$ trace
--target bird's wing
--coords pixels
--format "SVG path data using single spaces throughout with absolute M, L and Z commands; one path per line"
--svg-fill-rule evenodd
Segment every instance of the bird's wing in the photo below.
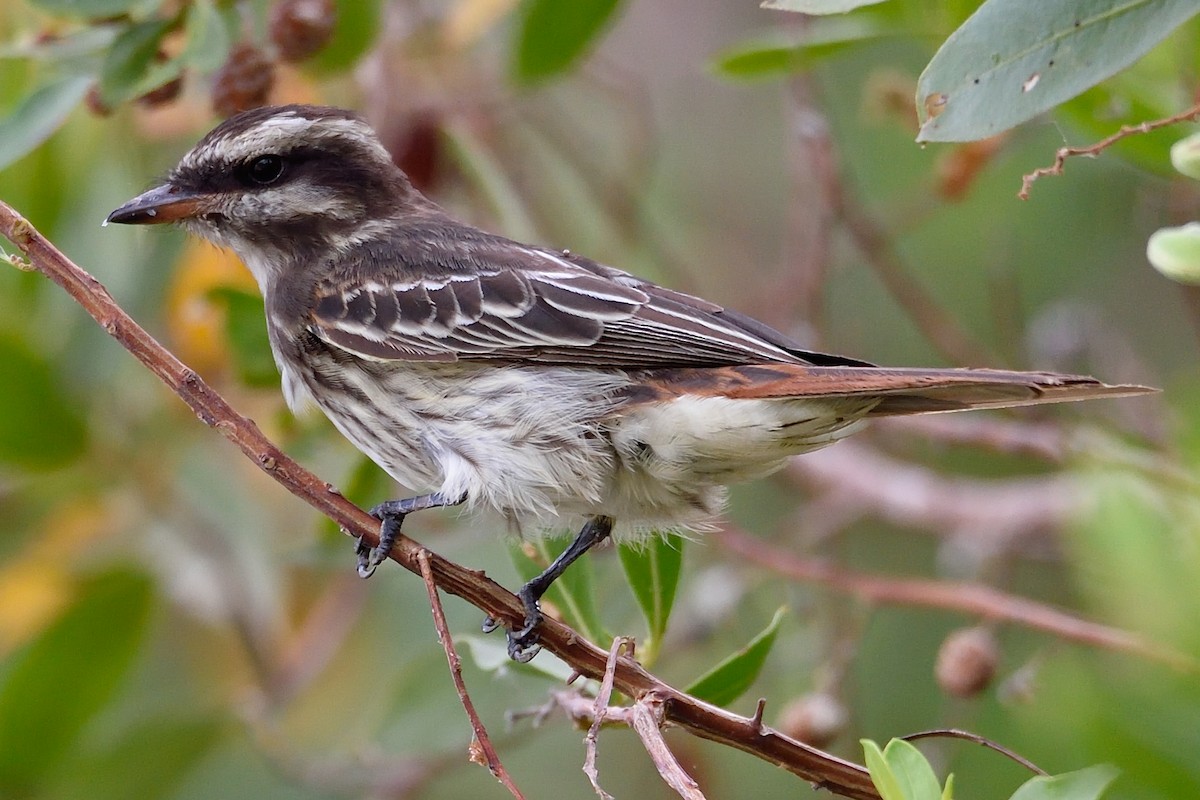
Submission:
M 443 362 L 466 360 L 515 360 L 639 369 L 675 366 L 704 366 L 756 363 L 862 363 L 798 350 L 780 333 L 698 298 L 675 292 L 584 259 L 521 245 L 501 238 L 480 236 L 456 251 L 402 248 L 408 263 L 386 275 L 378 269 L 346 269 L 345 277 L 322 284 L 312 306 L 312 329 L 328 343 L 371 359 Z

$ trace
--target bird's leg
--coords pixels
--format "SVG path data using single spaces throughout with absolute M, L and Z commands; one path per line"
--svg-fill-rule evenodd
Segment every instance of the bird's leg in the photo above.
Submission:
M 378 565 L 386 560 L 399 534 L 405 517 L 410 513 L 426 509 L 456 505 L 465 501 L 466 495 L 451 498 L 437 492 L 415 497 L 389 501 L 379 504 L 368 512 L 381 521 L 379 544 L 373 548 L 366 545 L 361 538 L 357 541 L 356 550 L 358 561 L 357 569 L 360 576 L 364 578 L 370 577 Z
M 538 602 L 554 581 L 558 579 L 572 563 L 594 546 L 608 537 L 612 531 L 614 520 L 606 516 L 591 517 L 568 547 L 540 574 L 525 584 L 517 593 L 525 609 L 524 625 L 521 629 L 507 631 L 508 654 L 513 660 L 524 663 L 530 660 L 538 652 L 536 628 L 542 620 Z M 499 623 L 489 615 L 483 622 L 483 631 L 488 634 L 499 627 Z

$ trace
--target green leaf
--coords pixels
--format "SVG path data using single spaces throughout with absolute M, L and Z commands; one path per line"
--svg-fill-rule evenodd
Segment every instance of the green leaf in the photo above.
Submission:
M 84 725 L 110 701 L 124 679 L 142 642 L 152 603 L 151 584 L 143 575 L 115 570 L 91 579 L 82 589 L 71 607 L 15 658 L 0 688 L 0 797 L 27 797 L 55 768 L 58 762 L 72 747 Z
M 86 449 L 88 431 L 84 421 L 59 384 L 50 364 L 22 342 L 12 337 L 0 336 L 0 375 L 6 376 L 4 388 L 0 393 L 0 463 L 14 464 L 27 469 L 48 469 L 60 466 L 74 459 Z
M 570 624 L 593 642 L 605 642 L 611 638 L 605 632 L 596 609 L 593 582 L 591 559 L 584 557 L 574 562 L 561 577 L 552 584 L 545 597 L 563 613 Z M 567 545 L 560 539 L 543 538 L 535 541 L 511 545 L 509 549 L 515 565 L 523 580 L 529 580 L 538 575 Z M 537 553 L 536 562 L 523 551 L 525 546 L 532 547 Z
M 949 800 L 949 795 L 944 793 L 929 762 L 915 746 L 904 740 L 892 739 L 881 752 L 875 741 L 860 740 L 864 750 L 867 767 L 873 781 L 883 800 Z M 950 779 L 944 792 L 952 792 Z
M 175 61 L 154 64 L 164 37 L 174 26 L 174 20 L 156 20 L 128 26 L 117 38 L 110 49 L 101 69 L 99 85 L 99 100 L 106 108 L 115 108 L 122 103 L 172 79 L 178 75 L 181 66 Z
M 645 544 L 621 544 L 617 549 L 628 582 L 647 622 L 649 638 L 639 652 L 642 662 L 648 666 L 654 663 L 672 608 L 682 564 L 683 537 L 674 533 L 662 536 L 655 535 Z
M 1110 765 L 1102 764 L 1055 776 L 1038 776 L 1026 782 L 1012 795 L 1011 800 L 1095 800 L 1100 797 L 1119 774 L 1119 770 Z
M 277 387 L 280 380 L 279 373 L 272 354 L 264 320 L 264 304 L 260 295 L 224 285 L 208 292 L 209 297 L 224 304 L 226 312 L 225 327 L 239 379 L 248 386 L 261 387 Z
M 518 83 L 528 84 L 547 79 L 563 72 L 584 55 L 613 16 L 620 4 L 619 0 L 528 0 L 524 4 L 516 45 L 514 76 Z
M 863 739 L 859 741 L 863 746 L 866 766 L 873 783 L 881 796 L 882 800 L 911 800 L 904 796 L 898 781 L 879 746 L 872 740 Z
M 941 800 L 942 788 L 931 765 L 921 752 L 909 742 L 899 739 L 892 739 L 884 749 L 883 754 L 892 773 L 899 785 L 904 797 L 914 800 Z
M 863 6 L 874 5 L 886 0 L 765 0 L 760 4 L 763 9 L 781 10 L 816 15 L 836 14 L 844 13 Z
M 801 40 L 797 42 L 765 41 L 739 44 L 716 57 L 714 64 L 715 71 L 726 77 L 738 79 L 756 79 L 805 71 L 821 61 L 847 52 L 853 47 L 883 40 L 910 37 L 918 33 L 878 17 L 856 16 L 848 18 L 814 20 L 806 29 Z
M 325 73 L 342 71 L 353 67 L 370 48 L 382 27 L 382 18 L 379 0 L 336 0 L 336 21 L 332 36 L 328 44 L 310 59 L 305 62 L 306 67 L 317 73 Z
M 182 65 L 191 67 L 203 73 L 214 71 L 226 61 L 237 29 L 238 20 L 234 8 L 228 9 L 229 14 L 224 14 L 209 0 L 197 0 L 188 10 L 184 24 L 185 40 L 184 48 L 176 60 Z
M 91 18 L 100 18 L 116 16 L 129 12 L 135 6 L 141 4 L 144 0 L 29 0 L 32 5 L 52 14 Z
M 128 798 L 151 800 L 171 797 L 193 768 L 203 760 L 220 738 L 225 726 L 218 719 L 203 718 L 199 719 L 157 719 L 141 723 L 121 736 L 116 742 L 100 754 L 74 761 L 59 776 L 60 783 L 49 794 L 57 800 L 124 800 Z
M 1193 285 L 1200 285 L 1200 222 L 1190 222 L 1183 226 L 1159 229 L 1149 237 L 1147 245 L 1147 257 L 1151 264 L 1163 275 L 1178 282 Z
M 0 170 L 13 163 L 33 150 L 60 128 L 70 113 L 84 98 L 92 81 L 91 76 L 73 75 L 45 84 L 26 97 L 10 115 L 0 122 Z
M 725 659 L 690 685 L 685 691 L 702 700 L 720 706 L 728 705 L 747 691 L 759 674 L 775 641 L 786 607 L 780 607 L 767 627 L 740 650 Z
M 917 105 L 922 125 L 917 141 L 969 141 L 994 135 L 1068 100 L 1130 65 L 1200 9 L 1193 0 L 987 0 L 941 47 L 918 81 Z

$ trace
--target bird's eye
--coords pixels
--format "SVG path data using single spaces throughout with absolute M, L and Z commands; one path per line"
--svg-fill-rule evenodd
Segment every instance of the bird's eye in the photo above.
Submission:
M 256 158 L 246 164 L 243 171 L 244 176 L 249 182 L 260 185 L 268 185 L 273 183 L 281 177 L 284 169 L 284 162 L 281 156 L 275 155 L 264 155 Z

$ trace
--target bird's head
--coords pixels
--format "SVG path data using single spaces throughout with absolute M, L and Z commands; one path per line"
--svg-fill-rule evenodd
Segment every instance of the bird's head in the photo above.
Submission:
M 112 212 L 106 222 L 137 224 L 177 222 L 193 234 L 236 251 L 261 280 L 294 259 L 310 258 L 368 235 L 371 229 L 411 209 L 428 205 L 396 166 L 370 126 L 353 112 L 327 107 L 293 105 L 255 109 L 233 116 L 211 131 L 181 159 L 163 184 L 144 193 Z

